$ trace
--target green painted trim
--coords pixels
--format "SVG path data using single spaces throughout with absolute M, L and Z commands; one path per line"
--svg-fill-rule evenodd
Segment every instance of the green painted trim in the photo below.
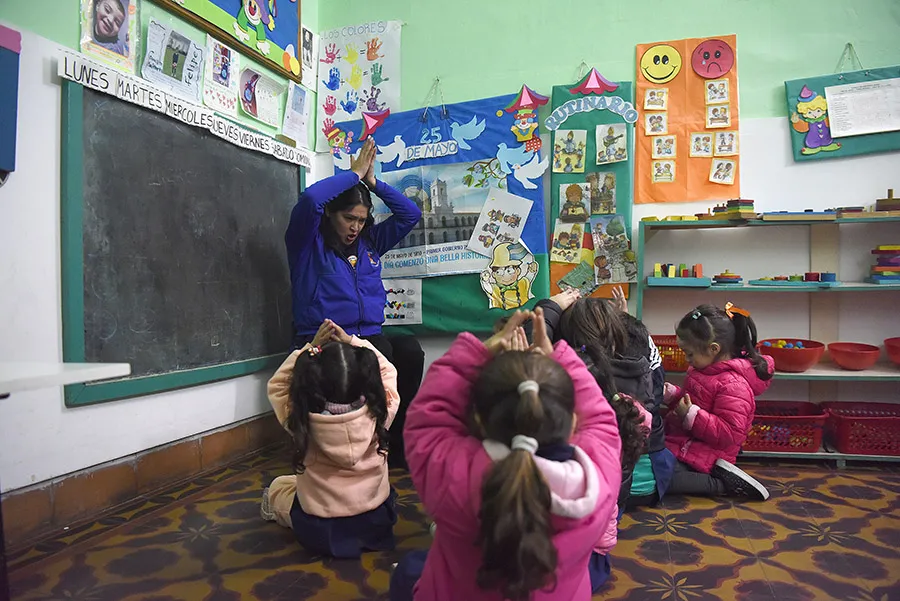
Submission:
M 84 88 L 78 84 L 63 79 L 62 84 L 61 145 L 61 192 L 60 203 L 61 225 L 61 270 L 63 362 L 85 362 L 84 304 L 83 195 L 83 122 Z M 64 387 L 64 399 L 66 407 L 75 407 L 174 390 L 243 376 L 264 370 L 276 368 L 284 359 L 285 354 L 277 354 L 230 363 L 161 374 L 143 376 L 91 384 L 77 384 Z M 306 188 L 306 171 L 298 165 L 300 193 Z

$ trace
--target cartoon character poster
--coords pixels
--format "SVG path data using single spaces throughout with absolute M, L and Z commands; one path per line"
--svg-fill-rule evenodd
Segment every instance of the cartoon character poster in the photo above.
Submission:
M 592 218 L 590 223 L 595 252 L 594 266 L 597 284 L 632 283 L 637 281 L 637 274 L 636 255 L 631 246 L 625 225 L 624 218 L 620 215 L 609 215 Z
M 317 130 L 321 133 L 317 136 L 316 151 L 323 152 L 333 148 L 324 122 L 344 122 L 362 118 L 379 119 L 387 112 L 400 110 L 401 81 L 400 75 L 401 21 L 376 21 L 356 26 L 344 27 L 323 32 L 319 38 L 319 52 L 317 94 Z
M 740 197 L 740 161 L 738 143 L 729 145 L 725 135 L 722 152 L 727 152 L 733 166 L 728 178 L 711 180 L 710 171 L 716 156 L 717 142 L 723 140 L 716 133 L 725 130 L 736 132 L 739 128 L 737 37 L 733 34 L 641 44 L 636 47 L 636 79 L 637 95 L 647 103 L 653 91 L 659 104 L 659 89 L 665 89 L 665 111 L 658 107 L 643 114 L 635 138 L 635 204 L 694 201 L 719 201 Z
M 300 0 L 163 0 L 169 9 L 187 16 L 198 17 L 205 25 L 204 29 L 210 33 L 224 33 L 238 41 L 242 51 L 253 58 L 262 59 L 266 66 L 299 82 L 301 73 Z
M 554 230 L 550 253 L 550 259 L 552 262 L 577 264 L 581 261 L 581 253 L 586 224 L 579 223 L 571 224 L 567 224 L 557 219 Z
M 596 164 L 600 165 L 624 161 L 628 159 L 627 148 L 627 135 L 626 126 L 623 122 L 619 124 L 602 124 L 596 126 L 596 145 L 597 151 Z
M 481 287 L 488 299 L 490 308 L 496 308 L 507 310 L 521 307 L 534 297 L 532 287 L 539 270 L 539 266 L 533 255 L 523 243 L 519 242 L 514 243 L 506 242 L 493 247 L 490 263 L 482 272 L 480 277 Z
M 572 183 L 570 184 L 560 184 L 560 204 L 559 219 L 564 222 L 570 223 L 575 222 L 586 222 L 590 216 L 591 188 L 589 183 Z
M 502 244 L 517 242 L 532 207 L 533 201 L 496 188 L 490 188 L 482 206 L 478 220 L 468 243 L 468 248 L 473 251 L 485 256 L 491 256 L 493 249 Z
M 590 208 L 591 214 L 607 214 L 614 213 L 616 209 L 616 176 L 615 172 L 593 172 L 586 175 L 585 178 L 589 186 L 590 192 Z
M 593 266 L 588 262 L 583 260 L 580 264 L 573 269 L 557 282 L 557 286 L 564 291 L 570 289 L 578 290 L 582 297 L 590 296 L 598 287 Z
M 553 162 L 553 173 L 583 173 L 585 169 L 585 157 L 587 132 L 583 130 L 557 130 L 554 135 Z

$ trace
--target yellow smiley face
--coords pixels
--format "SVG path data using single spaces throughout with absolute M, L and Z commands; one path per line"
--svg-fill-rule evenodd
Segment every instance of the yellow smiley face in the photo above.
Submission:
M 659 44 L 651 47 L 645 51 L 641 58 L 640 63 L 641 72 L 646 80 L 655 84 L 667 83 L 676 77 L 682 68 L 682 57 L 674 47 L 666 44 Z

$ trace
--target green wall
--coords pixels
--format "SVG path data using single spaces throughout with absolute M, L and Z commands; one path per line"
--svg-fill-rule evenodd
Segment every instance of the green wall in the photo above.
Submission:
M 853 43 L 865 68 L 900 64 L 900 0 L 718 0 L 636 0 L 624 1 L 594 0 L 328 0 L 319 7 L 319 30 L 383 19 L 396 19 L 407 23 L 403 29 L 402 88 L 404 109 L 420 107 L 435 76 L 441 77 L 447 103 L 513 92 L 523 83 L 548 96 L 553 85 L 574 81 L 581 60 L 598 68 L 609 80 L 634 80 L 636 43 L 737 33 L 742 118 L 786 116 L 783 81 L 833 72 L 846 42 Z
M 69 48 L 77 49 L 79 45 L 80 31 L 80 0 L 0 0 L 0 21 L 6 22 L 17 28 L 29 31 Z M 148 1 L 144 0 L 140 7 L 142 26 L 140 35 L 145 36 L 149 19 L 152 17 L 159 21 L 176 27 L 201 46 L 206 44 L 206 33 L 180 20 L 172 14 Z M 302 0 L 301 16 L 303 23 L 314 30 L 318 29 L 319 12 L 318 7 L 319 0 Z M 239 120 L 256 130 L 272 135 L 278 131 L 260 122 L 241 115 Z M 258 63 L 254 63 L 256 69 L 283 84 L 288 81 Z M 139 63 L 143 58 L 143 51 L 145 47 L 145 40 L 142 36 Z M 315 128 L 310 126 L 311 144 Z M 250 62 L 245 58 L 244 65 Z

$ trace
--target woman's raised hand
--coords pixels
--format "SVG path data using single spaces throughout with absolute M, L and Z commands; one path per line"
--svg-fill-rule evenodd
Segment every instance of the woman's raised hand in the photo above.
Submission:
M 374 139 L 370 136 L 363 144 L 359 153 L 355 158 L 351 158 L 351 170 L 358 175 L 361 181 L 366 181 L 370 173 L 374 174 L 374 168 L 373 164 L 376 151 Z

